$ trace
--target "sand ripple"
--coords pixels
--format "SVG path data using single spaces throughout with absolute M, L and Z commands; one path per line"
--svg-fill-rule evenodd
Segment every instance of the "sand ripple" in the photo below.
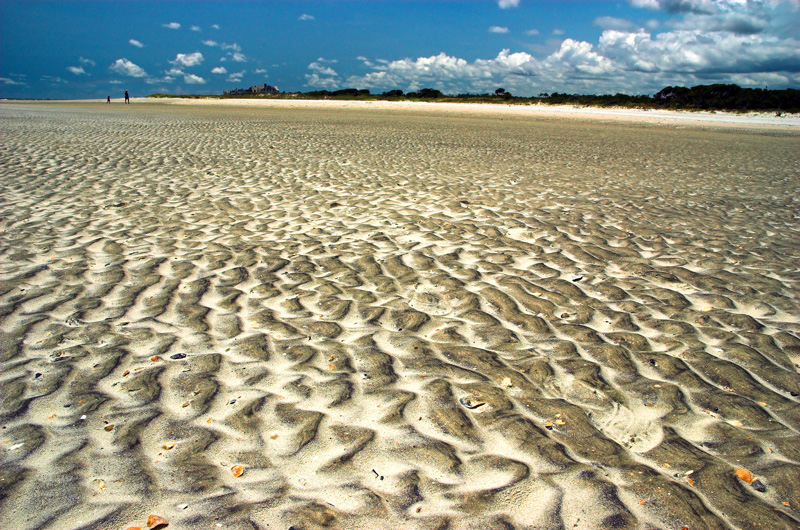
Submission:
M 153 103 L 127 106 L 3 103 L 1 107 L 0 332 L 0 528 L 120 528 L 142 526 L 151 512 L 169 519 L 171 528 L 319 528 L 797 528 L 799 399 L 797 137 L 786 133 L 731 131 L 551 119 L 349 110 L 176 107 Z M 767 488 L 762 493 L 735 477 L 735 468 L 748 468 Z

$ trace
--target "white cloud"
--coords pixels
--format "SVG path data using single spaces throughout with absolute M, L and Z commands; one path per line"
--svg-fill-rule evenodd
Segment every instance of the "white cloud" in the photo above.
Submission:
M 145 45 L 141 42 L 135 39 L 129 39 L 128 43 L 138 48 L 143 48 L 144 46 Z
M 92 60 L 87 58 L 81 57 L 79 59 L 79 63 L 90 66 L 95 66 L 96 62 Z
M 85 75 L 87 74 L 83 68 L 83 67 L 74 66 L 70 66 L 66 68 L 72 73 L 76 75 Z
M 317 73 L 305 75 L 306 81 L 306 86 L 314 88 L 330 90 L 337 90 L 340 86 L 338 77 L 320 77 Z
M 254 73 L 259 74 L 263 74 L 267 73 L 267 70 L 262 68 L 258 69 L 256 69 L 255 68 Z
M 235 62 L 247 62 L 247 58 L 244 54 L 239 52 L 234 52 L 236 53 L 231 54 L 231 59 Z
M 634 23 L 628 20 L 610 16 L 601 16 L 596 18 L 593 22 L 594 25 L 604 29 L 623 31 L 634 31 L 638 28 Z
M 149 84 L 172 83 L 175 81 L 175 78 L 171 76 L 168 75 L 161 78 L 149 78 L 145 80 L 145 83 Z
M 535 36 L 540 34 L 540 33 L 538 29 L 532 29 L 525 31 L 525 34 L 531 36 Z
M 231 44 L 223 43 L 222 46 L 221 46 L 223 50 L 232 50 L 236 52 L 239 52 L 243 49 L 235 42 Z
M 241 71 L 239 72 L 235 72 L 230 74 L 227 79 L 227 82 L 237 82 L 235 83 L 241 82 L 242 79 L 245 73 L 245 71 Z
M 307 14 L 302 14 L 299 18 L 298 16 L 298 20 L 305 21 L 310 21 L 315 19 L 315 17 L 311 15 Z
M 216 67 L 211 70 L 211 73 L 216 74 L 226 74 L 227 72 L 227 70 L 223 67 Z
M 121 58 L 116 60 L 109 68 L 110 70 L 122 75 L 139 78 L 147 76 L 147 73 L 142 68 L 125 58 Z
M 179 29 L 181 26 L 181 24 L 176 22 L 170 22 L 172 23 L 164 24 L 163 23 L 163 27 L 171 29 Z
M 336 71 L 329 67 L 319 63 L 320 62 L 313 62 L 308 65 L 308 69 L 309 69 L 321 75 L 334 76 L 338 75 Z
M 188 54 L 178 53 L 175 59 L 169 62 L 177 66 L 189 67 L 196 66 L 202 63 L 204 59 L 202 53 L 198 52 L 194 52 Z
M 553 35 L 564 35 L 565 33 L 565 31 L 561 29 L 553 29 L 552 32 Z
M 213 24 L 211 27 L 216 30 L 220 29 L 220 26 L 217 24 Z
M 0 77 L 0 81 L 3 85 L 16 86 L 24 86 L 28 85 L 25 82 L 5 77 Z
M 520 0 L 498 0 L 498 6 L 502 9 L 506 9 L 514 7 L 518 7 Z
M 173 67 L 164 73 L 169 76 L 177 76 L 184 75 L 184 71 L 177 67 Z
M 213 47 L 219 46 L 219 45 L 216 41 L 210 40 L 204 40 L 203 39 L 202 44 L 206 46 Z
M 205 84 L 206 82 L 203 78 L 193 74 L 188 74 L 184 76 L 184 82 L 188 84 Z
M 506 34 L 510 32 L 510 31 L 507 27 L 495 26 L 494 25 L 489 27 L 488 31 L 491 33 L 502 34 Z
M 200 26 L 194 25 L 190 27 L 190 29 L 191 31 L 200 32 L 201 30 Z

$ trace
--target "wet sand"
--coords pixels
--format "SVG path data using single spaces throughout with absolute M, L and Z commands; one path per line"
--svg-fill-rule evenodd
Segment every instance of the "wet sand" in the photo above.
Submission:
M 290 528 L 783 529 L 798 528 L 800 506 L 798 246 L 798 128 L 786 125 L 565 115 L 413 106 L 191 104 L 139 101 L 133 104 L 0 102 L 0 529 L 125 529 L 158 514 L 173 528 Z

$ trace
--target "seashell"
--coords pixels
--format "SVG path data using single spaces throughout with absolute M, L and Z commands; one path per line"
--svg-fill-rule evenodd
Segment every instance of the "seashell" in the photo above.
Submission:
M 242 475 L 244 471 L 244 467 L 241 465 L 234 465 L 231 469 L 233 476 L 238 478 Z
M 156 515 L 150 515 L 148 518 L 147 525 L 150 530 L 164 526 L 166 526 L 170 523 L 166 519 L 160 516 Z
M 746 469 L 742 468 L 736 468 L 735 472 L 739 479 L 748 484 L 752 483 L 754 479 L 753 473 Z
M 484 401 L 479 400 L 468 397 L 464 398 L 460 398 L 459 401 L 463 406 L 469 409 L 475 409 L 484 405 L 486 405 Z

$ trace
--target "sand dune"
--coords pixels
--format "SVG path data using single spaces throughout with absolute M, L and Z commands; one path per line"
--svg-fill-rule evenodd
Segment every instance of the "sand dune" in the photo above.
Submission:
M 798 134 L 785 126 L 749 128 L 728 121 L 670 123 L 410 107 L 233 105 L 138 102 L 134 104 L 0 103 L 0 319 L 0 529 L 126 529 L 159 514 L 174 528 L 285 528 L 790 529 L 798 526 L 800 316 L 798 312 Z

